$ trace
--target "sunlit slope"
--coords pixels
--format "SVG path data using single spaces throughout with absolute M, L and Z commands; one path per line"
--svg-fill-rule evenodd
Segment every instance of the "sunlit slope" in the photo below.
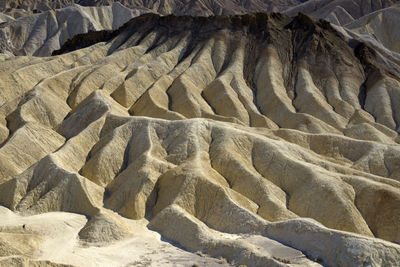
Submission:
M 191 251 L 200 251 L 250 266 L 283 266 L 289 262 L 311 265 L 314 260 L 327 265 L 394 264 L 400 260 L 400 226 L 397 220 L 400 214 L 400 150 L 398 133 L 400 85 L 399 78 L 374 61 L 373 50 L 359 43 L 354 51 L 328 23 L 313 20 L 303 15 L 293 18 L 275 14 L 259 14 L 231 17 L 202 18 L 147 15 L 135 19 L 116 32 L 92 34 L 70 41 L 58 53 L 71 52 L 46 58 L 2 56 L 0 67 L 0 137 L 0 204 L 25 215 L 62 211 L 84 214 L 90 219 L 79 233 L 80 239 L 89 242 L 113 242 L 133 234 L 126 227 L 121 216 L 135 220 L 146 218 L 150 221 L 149 228 Z M 229 238 L 229 234 L 250 234 L 266 240 L 270 238 L 303 252 L 309 258 L 278 258 L 272 252 L 260 253 L 254 246 L 254 241 Z

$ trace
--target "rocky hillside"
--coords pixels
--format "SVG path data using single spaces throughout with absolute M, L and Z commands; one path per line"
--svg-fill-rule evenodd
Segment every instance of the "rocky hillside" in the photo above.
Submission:
M 335 24 L 345 24 L 377 10 L 388 7 L 400 1 L 396 0 L 302 0 L 220 0 L 216 1 L 200 0 L 166 0 L 162 1 L 154 0 L 60 0 L 53 1 L 45 0 L 4 0 L 0 2 L 0 12 L 6 13 L 17 17 L 31 13 L 35 13 L 62 8 L 74 4 L 78 4 L 82 6 L 106 6 L 115 3 L 120 3 L 126 7 L 164 15 L 172 14 L 177 15 L 209 16 L 212 15 L 228 15 L 261 12 L 281 12 L 285 11 L 288 15 L 295 16 L 299 12 L 306 13 L 313 16 L 326 19 Z
M 4 0 L 5 4 L 2 8 L 0 5 L 0 11 L 18 15 L 34 12 L 40 12 L 53 9 L 59 9 L 72 4 L 78 4 L 84 6 L 102 6 L 111 5 L 118 2 L 127 7 L 133 9 L 142 9 L 147 11 L 164 15 L 168 14 L 183 15 L 193 15 L 200 16 L 238 14 L 251 12 L 272 11 L 281 11 L 299 4 L 305 2 L 305 0 L 223 0 L 216 1 L 200 0 L 167 0 L 163 1 L 153 0 L 78 0 L 58 0 L 54 1 L 44 0 Z
M 48 212 L 68 212 L 86 215 L 89 221 L 76 223 L 77 231 L 70 234 L 87 246 L 117 244 L 136 235 L 128 226 L 132 221 L 147 220 L 149 229 L 191 252 L 199 251 L 214 257 L 222 257 L 237 265 L 258 266 L 316 265 L 337 266 L 356 266 L 362 264 L 393 266 L 400 262 L 400 147 L 399 143 L 400 79 L 396 67 L 382 60 L 376 50 L 354 39 L 346 39 L 328 23 L 302 15 L 292 18 L 279 14 L 260 14 L 210 18 L 165 16 L 147 14 L 133 19 L 118 30 L 78 35 L 49 57 L 13 57 L 2 54 L 0 68 L 0 203 L 9 209 L 25 216 L 41 216 Z M 38 259 L 68 264 L 76 257 L 72 253 L 61 259 L 56 254 Z M 40 232 L 28 232 L 37 236 L 31 250 L 40 255 L 44 234 Z M 6 250 L 2 256 L 19 255 L 24 259 L 36 259 L 31 255 Z M 2 227 L 13 235 L 21 232 L 21 225 Z M 14 239 L 10 244 L 22 250 Z
M 340 25 L 344 25 L 371 13 L 378 10 L 389 7 L 400 2 L 397 0 L 309 0 L 302 4 L 297 5 L 292 7 L 285 11 L 285 13 L 291 16 L 295 16 L 299 12 L 305 13 L 319 18 L 323 18 L 335 24 Z
M 110 30 L 117 29 L 132 18 L 145 13 L 205 16 L 220 14 L 241 14 L 249 12 L 279 10 L 296 4 L 300 1 L 267 1 L 263 2 L 259 0 L 245 1 L 235 1 L 227 0 L 219 2 L 201 1 L 132 1 L 44 1 L 32 0 L 30 1 L 5 1 L 6 5 L 2 8 L 0 4 L 0 19 L 0 52 L 16 55 L 50 56 L 54 50 L 59 49 L 68 40 L 79 34 L 91 31 Z
M 16 55 L 50 56 L 53 51 L 59 49 L 68 40 L 79 34 L 91 31 L 110 30 L 117 29 L 132 18 L 141 14 L 141 10 L 133 10 L 125 7 L 118 3 L 114 3 L 113 5 L 100 7 L 84 7 L 77 5 L 73 5 L 62 9 L 48 11 L 38 14 L 29 15 L 13 19 L 9 17 L 4 17 L 5 22 L 0 25 L 0 51 Z
M 346 25 L 346 27 L 354 32 L 359 34 L 380 44 L 381 44 L 388 49 L 397 53 L 400 53 L 400 31 L 393 25 L 399 25 L 400 21 L 400 5 L 393 5 L 391 7 L 379 10 L 361 18 L 353 22 Z
M 44 1 L 33 0 L 29 1 L 6 1 L 5 8 L 0 8 L 0 26 L 0 52 L 19 55 L 50 56 L 53 51 L 58 49 L 68 40 L 78 34 L 94 31 L 117 29 L 133 17 L 146 13 L 203 16 L 241 14 L 265 11 L 283 11 L 292 17 L 300 12 L 324 19 L 334 24 L 344 26 L 348 29 L 355 29 L 350 35 L 360 35 L 358 39 L 367 42 L 373 40 L 386 48 L 395 50 L 398 45 L 396 38 L 396 32 L 387 32 L 391 27 L 385 27 L 389 23 L 396 23 L 397 14 L 395 14 L 398 6 L 392 5 L 397 1 L 387 0 L 370 2 L 366 1 L 341 1 L 331 0 L 305 1 L 295 0 L 291 1 L 283 0 L 277 1 L 266 0 L 236 1 L 231 0 L 217 1 L 144 1 L 136 0 L 114 1 Z M 379 17 L 371 28 L 375 30 L 364 29 L 374 16 Z M 386 14 L 378 15 L 382 11 Z

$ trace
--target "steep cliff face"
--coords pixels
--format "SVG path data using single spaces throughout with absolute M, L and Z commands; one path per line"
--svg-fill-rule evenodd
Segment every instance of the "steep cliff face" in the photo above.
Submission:
M 93 32 L 73 38 L 51 57 L 12 57 L 1 54 L 0 75 L 0 203 L 12 210 L 28 215 L 57 211 L 85 214 L 90 220 L 77 234 L 82 242 L 107 244 L 133 235 L 126 223 L 131 220 L 150 220 L 148 227 L 190 251 L 201 251 L 215 257 L 221 256 L 233 262 L 250 266 L 284 266 L 288 264 L 347 266 L 363 264 L 394 266 L 400 259 L 400 226 L 397 221 L 400 214 L 400 148 L 399 141 L 400 85 L 399 78 L 372 47 L 353 40 L 346 40 L 328 23 L 300 14 L 294 18 L 275 13 L 220 17 L 161 16 L 149 14 L 134 18 L 116 31 Z M 257 249 L 272 242 L 276 240 L 282 253 Z

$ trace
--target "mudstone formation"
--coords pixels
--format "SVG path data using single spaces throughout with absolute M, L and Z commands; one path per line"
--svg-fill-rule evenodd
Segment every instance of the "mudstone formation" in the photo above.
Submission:
M 161 255 L 171 255 L 207 266 L 218 265 L 211 257 L 227 259 L 222 264 L 260 266 L 396 266 L 400 261 L 400 71 L 398 43 L 383 33 L 368 37 L 368 31 L 381 32 L 383 12 L 397 14 L 399 8 L 394 6 L 354 21 L 346 28 L 301 13 L 293 17 L 277 13 L 262 13 L 226 16 L 200 17 L 133 13 L 118 4 L 101 9 L 73 6 L 85 19 L 86 26 L 104 23 L 89 33 L 72 34 L 63 42 L 58 38 L 43 38 L 28 48 L 8 47 L 11 52 L 0 54 L 0 205 L 0 265 L 37 266 L 130 265 L 141 264 L 167 266 L 174 261 L 162 261 Z M 136 255 L 146 242 L 161 244 L 155 249 L 160 253 L 131 263 L 127 255 Z M 41 16 L 58 20 L 64 11 L 47 11 L 38 15 L 28 15 L 39 21 Z M 116 8 L 134 18 L 125 23 L 113 20 Z M 21 34 L 17 43 L 27 43 Z M 108 20 L 101 19 L 100 14 L 107 14 Z M 15 57 L 12 53 L 28 54 Z

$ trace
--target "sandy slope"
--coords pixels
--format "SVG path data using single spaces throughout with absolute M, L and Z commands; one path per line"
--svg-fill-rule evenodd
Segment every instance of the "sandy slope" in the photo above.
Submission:
M 195 264 L 199 266 L 227 266 L 223 260 L 210 258 L 200 253 L 196 254 L 187 252 L 162 240 L 159 234 L 146 228 L 147 220 L 131 221 L 126 220 L 130 230 L 133 234 L 130 238 L 110 244 L 99 243 L 95 245 L 81 242 L 78 236 L 79 231 L 83 228 L 87 221 L 85 216 L 71 213 L 55 212 L 26 217 L 18 215 L 5 208 L 0 206 L 0 214 L 1 218 L 0 225 L 0 243 L 6 238 L 8 248 L 15 248 L 19 251 L 12 256 L 17 257 L 28 256 L 37 262 L 44 262 L 48 261 L 54 263 L 77 266 L 191 266 Z M 0 257 L 0 266 L 7 266 L 9 262 L 6 257 Z

